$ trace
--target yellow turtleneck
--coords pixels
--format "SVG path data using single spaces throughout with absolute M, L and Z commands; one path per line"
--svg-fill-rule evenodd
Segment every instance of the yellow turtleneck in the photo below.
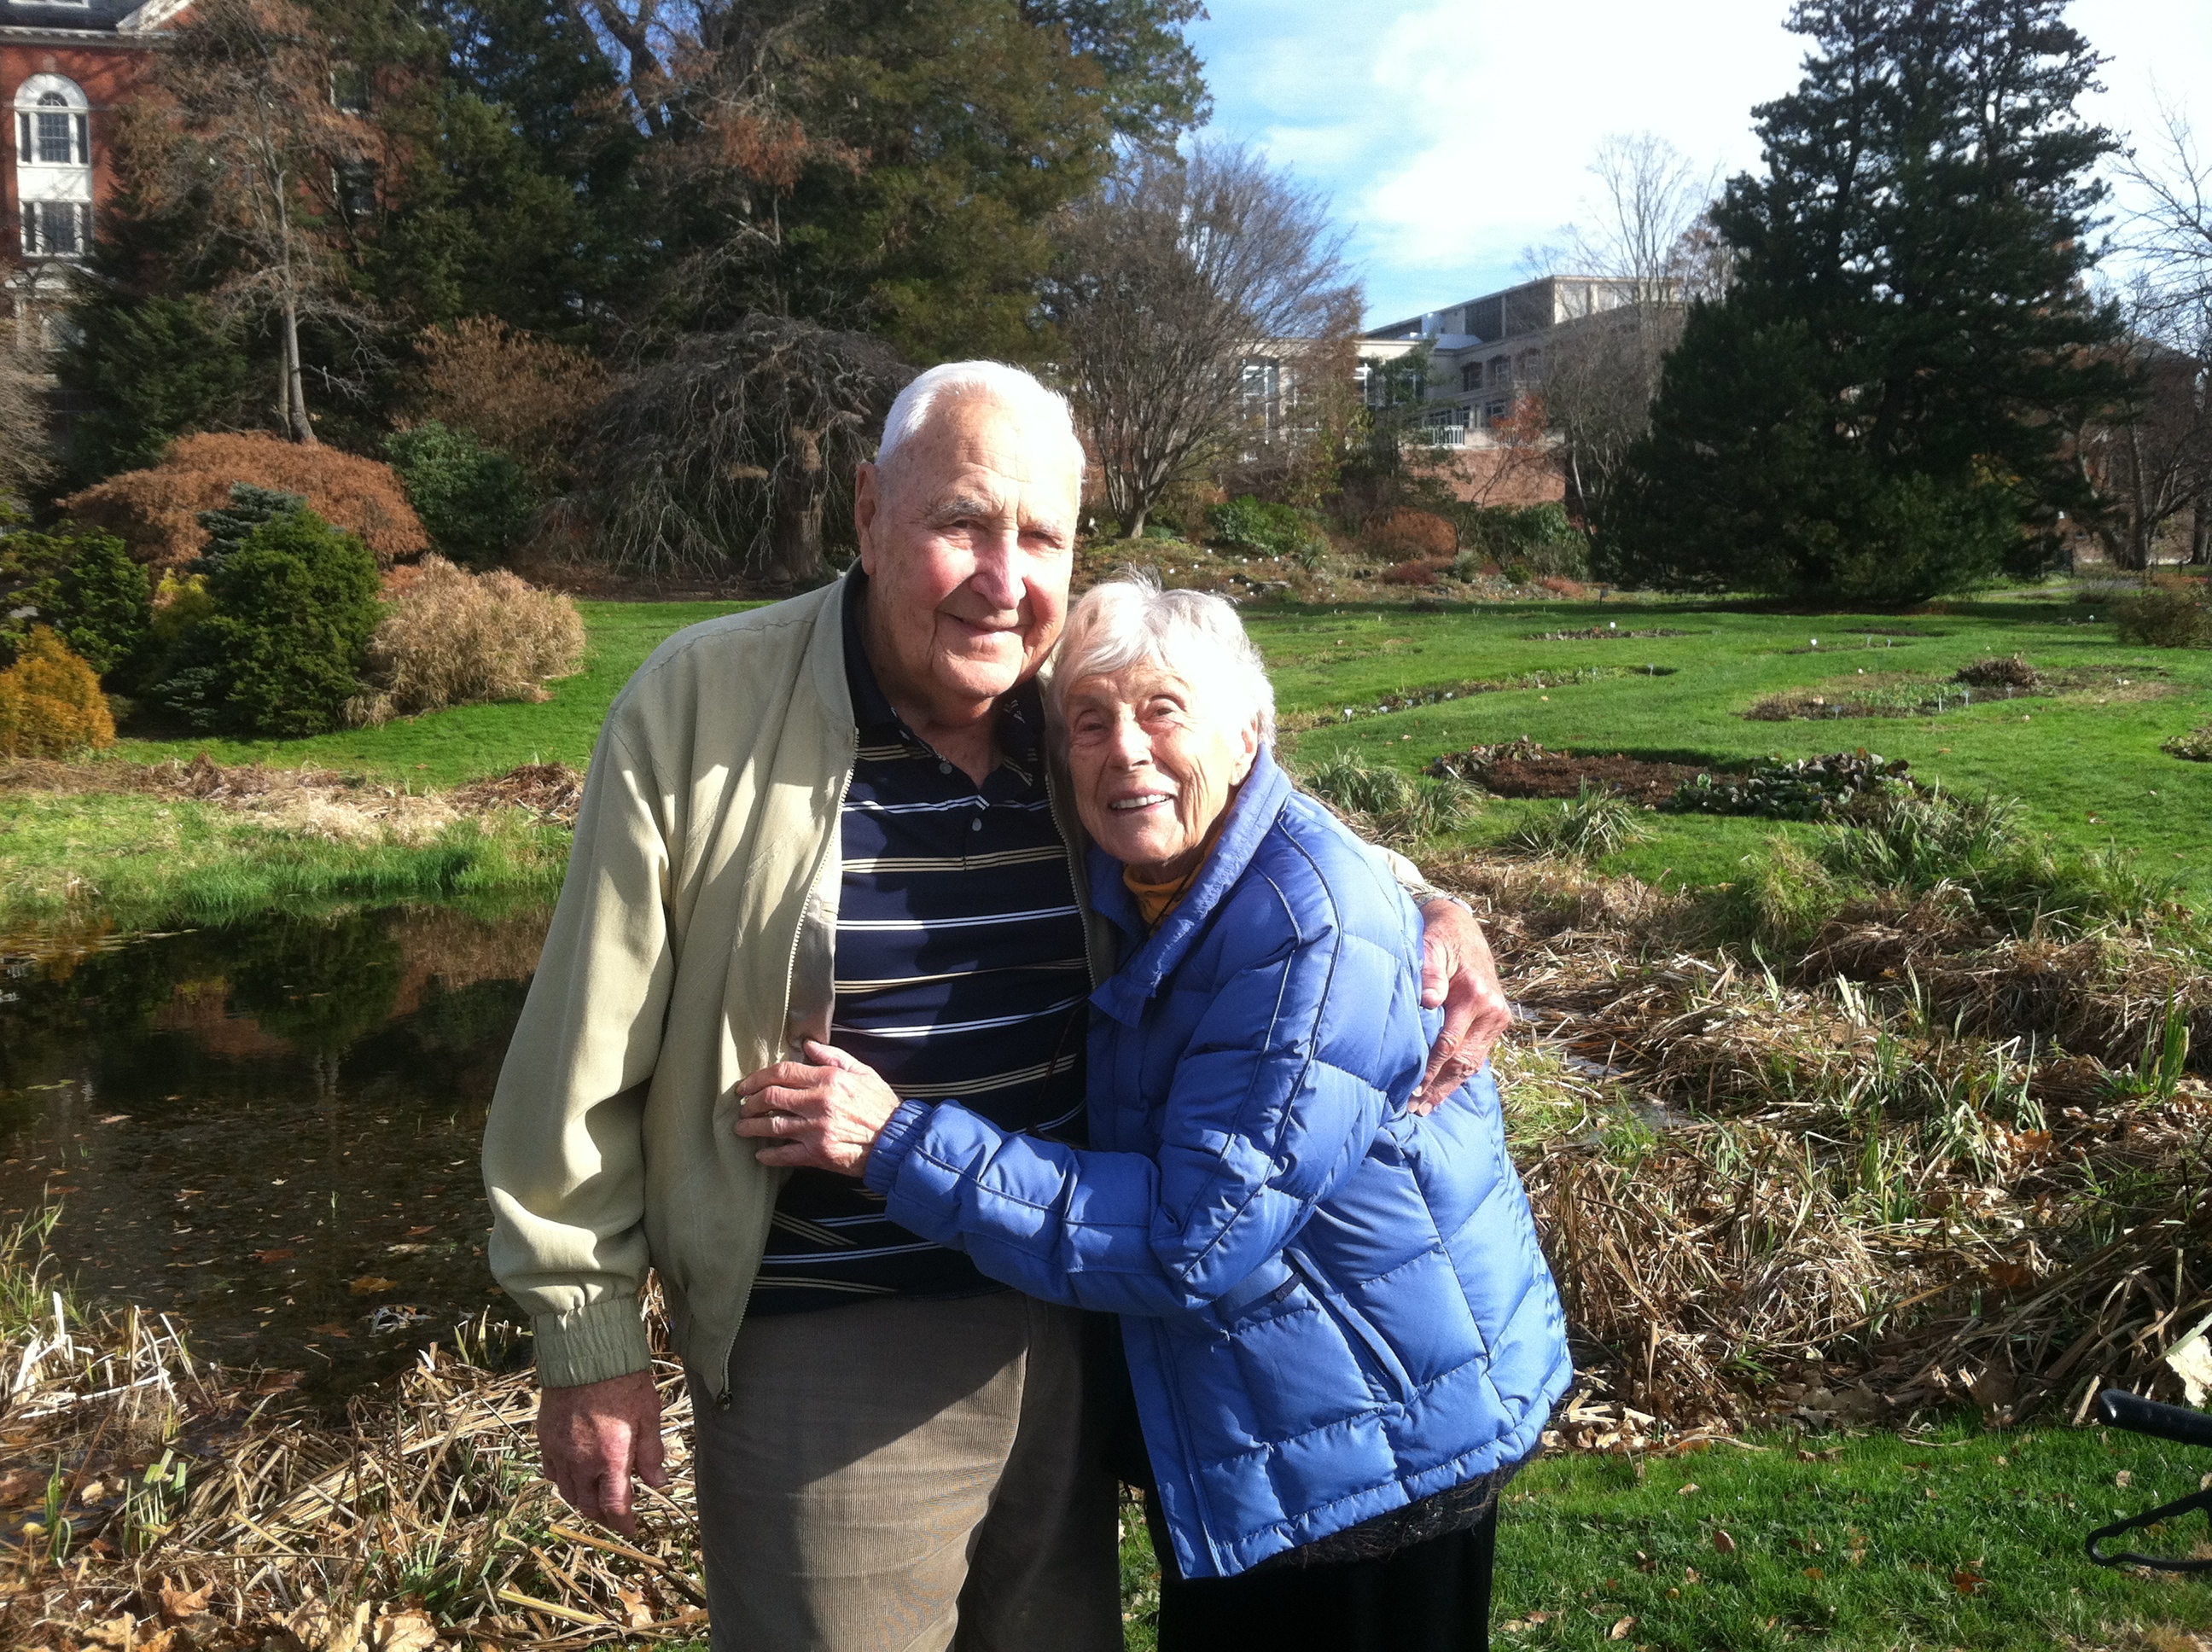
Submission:
M 1212 854 L 1226 823 L 1229 811 L 1224 808 L 1206 835 L 1197 865 L 1182 876 L 1163 882 L 1152 882 L 1140 878 L 1133 868 L 1125 865 L 1123 875 L 1124 884 L 1136 901 L 1147 930 L 1155 929 L 1179 904 Z

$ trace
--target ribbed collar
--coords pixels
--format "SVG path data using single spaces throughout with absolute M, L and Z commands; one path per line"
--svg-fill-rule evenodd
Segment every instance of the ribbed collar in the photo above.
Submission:
M 1182 963 L 1217 904 L 1245 872 L 1259 845 L 1277 822 L 1292 791 L 1291 784 L 1268 750 L 1262 748 L 1231 805 L 1220 839 L 1188 893 L 1148 938 L 1133 897 L 1121 882 L 1121 865 L 1094 845 L 1091 850 L 1091 887 L 1095 909 L 1139 944 L 1115 974 L 1092 993 L 1091 1002 L 1119 1022 L 1133 1025 L 1163 981 Z

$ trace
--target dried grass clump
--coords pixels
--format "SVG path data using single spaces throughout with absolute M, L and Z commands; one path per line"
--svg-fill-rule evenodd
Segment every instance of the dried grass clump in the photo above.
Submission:
M 1437 581 L 1437 571 L 1427 563 L 1418 560 L 1407 560 L 1389 568 L 1380 575 L 1381 582 L 1389 585 L 1412 586 L 1433 586 Z
M 564 595 L 539 590 L 504 569 L 473 575 L 434 556 L 424 558 L 370 642 L 367 674 L 375 688 L 349 708 L 352 720 L 364 725 L 482 701 L 544 700 L 544 682 L 574 673 L 582 658 L 586 636 L 574 602 Z
M 1994 656 L 1980 659 L 1959 670 L 1954 675 L 1954 681 L 1976 687 L 2033 688 L 2039 682 L 2039 673 L 2021 654 L 2003 657 Z
M 35 627 L 19 659 L 0 675 L 0 757 L 58 757 L 77 750 L 113 745 L 116 738 L 113 720 L 95 672 L 88 663 L 69 650 L 50 627 Z
M 161 569 L 176 569 L 198 556 L 210 538 L 198 514 L 230 505 L 232 486 L 240 483 L 303 497 L 309 507 L 331 525 L 361 537 L 381 566 L 427 551 L 431 544 L 392 466 L 325 446 L 305 446 L 265 434 L 201 434 L 179 438 L 154 468 L 113 476 L 61 501 L 79 523 L 112 533 L 125 541 L 137 559 Z
M 1458 531 L 1451 521 L 1437 513 L 1396 507 L 1370 517 L 1362 530 L 1362 539 L 1376 554 L 1399 562 L 1450 562 L 1459 552 Z
M 129 1312 L 93 1316 L 41 1281 L 43 1226 L 33 1224 L 0 1242 L 0 1368 L 7 1376 L 8 1436 L 0 1442 L 0 1479 L 45 1487 L 45 1506 L 17 1530 L 12 1574 L 0 1600 L 0 1645 L 122 1649 L 346 1648 L 362 1652 L 430 1652 L 434 1645 L 584 1646 L 693 1642 L 704 1637 L 704 1600 L 695 1546 L 686 1392 L 676 1364 L 655 1361 L 668 1422 L 670 1489 L 646 1491 L 635 1542 L 583 1529 L 538 1470 L 533 1375 L 489 1370 L 506 1348 L 505 1328 L 484 1320 L 456 1328 L 450 1351 L 434 1346 L 390 1389 L 357 1399 L 337 1422 L 286 1405 L 292 1374 L 229 1371 L 195 1359 L 170 1321 Z

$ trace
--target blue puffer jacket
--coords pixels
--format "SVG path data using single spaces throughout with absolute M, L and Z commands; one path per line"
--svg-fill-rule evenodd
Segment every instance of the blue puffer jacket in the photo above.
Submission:
M 902 1105 L 874 1149 L 865 1175 L 900 1224 L 971 1255 L 986 1273 L 1040 1297 L 1119 1314 L 1149 1455 L 1183 1576 L 1224 1576 L 1527 1455 L 1571 1376 L 1561 1307 L 1504 1143 L 1497 1087 L 1486 1071 L 1426 1118 L 1407 1113 L 1437 1018 L 1419 1007 L 1420 917 L 1373 853 L 1261 753 L 1195 886 L 1148 939 L 1111 860 L 1094 865 L 1095 899 L 1132 937 L 1121 970 L 1097 991 L 1089 1061 L 1091 1147 L 1082 1151 L 1000 1130 L 957 1103 Z

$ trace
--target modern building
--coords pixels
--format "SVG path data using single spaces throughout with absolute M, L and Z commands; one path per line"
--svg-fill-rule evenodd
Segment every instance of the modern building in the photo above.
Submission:
M 1482 446 L 1484 432 L 1510 415 L 1520 394 L 1541 386 L 1547 349 L 1612 313 L 1653 296 L 1649 281 L 1557 274 L 1368 331 L 1359 343 L 1364 380 L 1378 396 L 1386 375 L 1378 370 L 1425 344 L 1431 352 L 1431 370 L 1416 398 L 1427 403 L 1425 422 L 1441 446 Z M 1670 289 L 1656 295 L 1661 302 L 1680 301 Z
M 6 229 L 0 229 L 0 283 L 16 349 L 41 353 L 57 346 L 70 271 L 88 254 L 98 213 L 112 191 L 115 115 L 143 83 L 152 49 L 192 0 L 0 0 L 0 103 L 9 113 L 5 138 L 0 140 L 0 197 L 4 197 Z

